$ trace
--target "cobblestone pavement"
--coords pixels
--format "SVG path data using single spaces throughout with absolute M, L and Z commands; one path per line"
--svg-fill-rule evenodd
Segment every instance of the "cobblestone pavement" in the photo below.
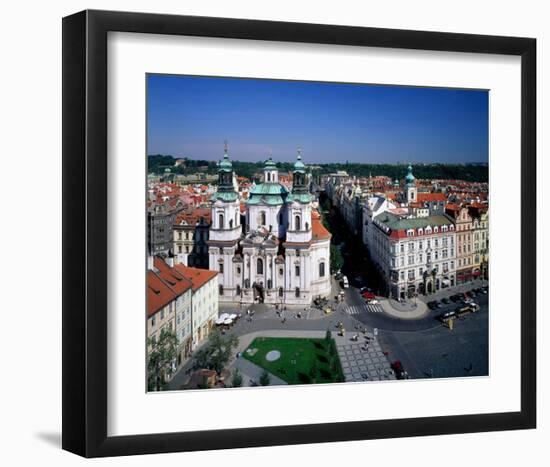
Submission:
M 346 340 L 339 338 L 337 341 L 337 348 L 342 368 L 346 382 L 376 381 L 385 380 L 395 380 L 396 378 L 387 357 L 383 352 L 377 338 L 371 333 L 367 332 L 365 336 L 361 333 L 358 342 L 351 341 L 350 338 Z

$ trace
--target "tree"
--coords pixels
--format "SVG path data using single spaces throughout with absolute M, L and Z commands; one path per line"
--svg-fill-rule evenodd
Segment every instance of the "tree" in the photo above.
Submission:
M 243 382 L 243 379 L 241 374 L 238 368 L 236 368 L 232 376 L 231 385 L 231 386 L 235 388 L 237 387 L 241 387 Z
M 177 337 L 174 331 L 165 327 L 161 331 L 159 339 L 151 338 L 147 340 L 149 349 L 147 366 L 148 370 L 148 389 L 158 391 L 165 389 L 167 379 L 171 376 L 174 364 L 177 354 Z
M 270 377 L 268 373 L 264 370 L 261 375 L 259 379 L 259 381 L 260 385 L 264 386 L 268 386 L 270 383 Z
M 330 256 L 331 270 L 333 271 L 337 271 L 342 269 L 344 263 L 342 255 L 340 251 L 335 245 L 331 244 L 330 247 Z
M 214 329 L 211 333 L 208 341 L 203 348 L 196 352 L 193 365 L 194 369 L 210 369 L 215 370 L 218 375 L 220 375 L 232 356 L 234 350 L 238 344 L 238 338 L 235 336 L 231 336 L 224 338 L 219 330 Z

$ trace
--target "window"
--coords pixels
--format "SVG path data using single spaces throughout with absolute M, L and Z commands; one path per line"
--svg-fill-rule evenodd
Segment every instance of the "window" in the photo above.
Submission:
M 404 251 L 404 244 L 401 244 L 400 247 L 400 252 L 403 253 Z
M 410 265 L 414 264 L 414 255 L 413 257 L 412 255 L 408 257 L 408 265 Z
M 308 231 L 309 229 L 309 223 L 306 222 L 305 225 L 305 230 Z
M 160 314 L 160 318 L 161 320 L 164 319 L 164 309 L 161 309 Z
M 325 263 L 323 262 L 322 261 L 319 265 L 319 277 L 324 277 L 325 275 Z
M 219 264 L 219 272 L 222 273 L 224 272 L 224 264 L 225 263 L 221 262 Z
M 155 319 L 154 315 L 151 319 L 151 327 L 154 327 L 155 325 Z
M 241 293 L 241 288 L 238 284 L 236 287 L 236 291 L 237 295 L 240 295 Z
M 223 229 L 224 227 L 224 218 L 223 214 L 219 214 L 218 219 L 218 228 Z
M 408 280 L 415 280 L 415 271 L 413 270 L 409 270 L 408 273 Z
M 223 295 L 224 290 L 223 289 L 223 285 L 220 284 L 219 287 L 219 295 Z
M 263 274 L 263 260 L 260 258 L 258 258 L 257 261 L 257 271 L 256 269 L 257 274 Z
M 279 271 L 279 275 L 281 275 L 282 276 L 284 272 L 282 267 L 281 269 L 280 267 Z
M 240 266 L 236 268 L 236 273 L 239 275 L 241 272 L 241 270 Z
M 297 230 L 297 231 L 301 229 L 301 221 L 300 216 L 296 215 L 295 218 L 295 230 Z
M 266 223 L 266 215 L 265 211 L 261 211 L 260 214 L 260 225 L 265 225 Z
M 405 271 L 401 271 L 400 274 L 400 279 L 403 280 L 404 280 L 405 277 L 404 272 Z
M 296 265 L 295 268 L 295 276 L 298 277 L 300 276 L 300 266 Z
M 229 228 L 232 229 L 233 227 L 233 219 L 230 219 L 229 224 Z
M 237 211 L 235 214 L 235 225 L 238 226 L 239 224 L 238 214 L 239 215 Z
M 301 288 L 297 287 L 295 289 L 295 295 L 298 299 L 300 296 L 300 289 Z
M 268 289 L 272 289 L 272 280 L 270 279 L 268 279 L 267 283 L 267 287 Z
M 283 297 L 284 293 L 284 291 L 282 287 L 281 288 L 280 286 L 278 291 L 279 297 Z

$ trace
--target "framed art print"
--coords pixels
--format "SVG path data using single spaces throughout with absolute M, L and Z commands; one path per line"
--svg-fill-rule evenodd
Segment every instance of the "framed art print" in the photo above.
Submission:
M 95 11 L 85 11 L 63 19 L 63 448 L 87 457 L 535 428 L 535 270 L 535 39 L 228 19 Z

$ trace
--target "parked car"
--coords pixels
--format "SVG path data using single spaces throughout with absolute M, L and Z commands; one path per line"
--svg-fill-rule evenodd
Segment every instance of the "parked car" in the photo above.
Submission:
M 460 295 L 456 294 L 454 296 L 453 294 L 450 298 L 451 301 L 456 303 L 457 302 L 461 300 L 463 298 Z
M 349 282 L 347 276 L 343 275 L 345 276 L 342 276 L 342 287 L 346 289 L 349 288 Z
M 446 312 L 441 314 L 436 318 L 440 321 L 444 323 L 451 319 L 455 318 L 456 316 L 456 311 L 448 311 Z
M 375 299 L 375 294 L 367 290 L 363 292 L 362 293 L 363 298 L 370 300 Z
M 452 301 L 448 298 L 446 297 L 442 299 L 441 302 L 445 304 L 450 304 L 451 302 Z
M 438 306 L 438 305 L 437 301 L 433 300 L 435 301 L 431 301 L 427 303 L 427 306 L 431 309 L 433 310 L 437 308 Z

